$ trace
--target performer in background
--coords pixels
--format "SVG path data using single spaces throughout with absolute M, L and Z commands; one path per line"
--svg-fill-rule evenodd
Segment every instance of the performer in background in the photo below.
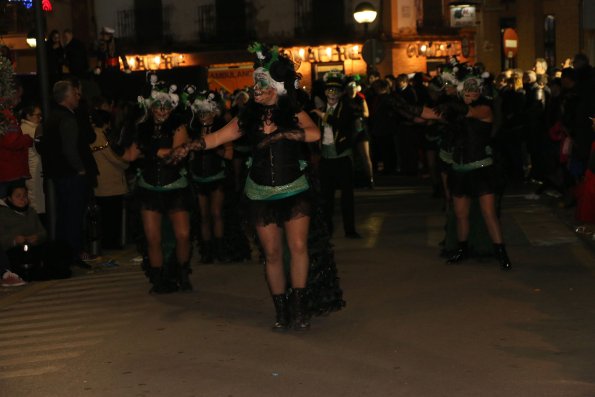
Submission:
M 500 223 L 497 215 L 495 194 L 497 180 L 496 169 L 493 164 L 492 150 L 490 146 L 493 117 L 491 102 L 481 95 L 481 80 L 474 77 L 469 77 L 464 81 L 462 91 L 463 97 L 462 101 L 445 103 L 440 109 L 444 118 L 455 126 L 453 140 L 453 162 L 449 171 L 448 180 L 449 189 L 453 198 L 453 205 L 457 221 L 458 248 L 447 261 L 454 264 L 468 258 L 469 218 L 471 198 L 478 197 L 482 215 L 493 243 L 496 256 L 503 270 L 510 270 L 512 266 L 504 246 Z
M 183 145 L 188 141 L 188 134 L 184 120 L 179 113 L 174 113 L 179 101 L 175 86 L 168 87 L 162 84 L 155 84 L 150 96 L 146 98 L 139 97 L 139 101 L 148 109 L 148 117 L 137 126 L 137 136 L 131 146 L 125 150 L 121 157 L 128 161 L 140 160 L 136 195 L 140 201 L 141 215 L 146 240 L 149 265 L 147 272 L 152 286 L 150 292 L 159 294 L 173 292 L 179 289 L 183 291 L 193 290 L 189 278 L 190 270 L 190 229 L 189 210 L 192 205 L 192 199 L 184 163 L 170 164 L 164 159 L 172 153 L 173 148 Z M 175 252 L 176 266 L 172 267 L 174 275 L 163 271 L 164 259 L 162 245 L 162 216 L 167 216 L 171 223 L 176 242 Z
M 213 263 L 215 257 L 219 262 L 227 262 L 227 255 L 224 243 L 224 232 L 223 205 L 225 197 L 224 184 L 226 177 L 225 171 L 226 167 L 224 159 L 231 160 L 233 153 L 232 143 L 228 143 L 209 150 L 193 152 L 189 157 L 189 168 L 194 188 L 197 194 L 200 213 L 201 262 L 206 264 Z M 202 92 L 197 95 L 190 104 L 193 116 L 190 125 L 190 136 L 194 139 L 200 139 L 218 130 L 224 126 L 218 101 L 214 92 Z

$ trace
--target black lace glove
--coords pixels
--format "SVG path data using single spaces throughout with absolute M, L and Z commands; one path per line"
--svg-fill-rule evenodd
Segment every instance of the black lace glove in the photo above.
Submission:
M 286 140 L 300 141 L 303 142 L 305 141 L 305 131 L 302 129 L 296 129 L 292 130 L 287 130 L 283 131 L 277 130 L 271 133 L 257 145 L 257 148 L 261 149 L 281 140 L 285 139 Z
M 176 164 L 183 160 L 192 151 L 200 151 L 205 149 L 206 143 L 202 134 L 200 137 L 185 144 L 180 146 L 176 147 L 169 156 L 165 158 L 165 163 Z

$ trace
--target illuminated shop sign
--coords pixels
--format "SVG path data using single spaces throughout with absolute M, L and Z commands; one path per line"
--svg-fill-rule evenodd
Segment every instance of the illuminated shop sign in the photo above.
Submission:
M 469 4 L 450 4 L 450 23 L 451 27 L 468 27 L 475 26 L 476 22 L 476 6 Z

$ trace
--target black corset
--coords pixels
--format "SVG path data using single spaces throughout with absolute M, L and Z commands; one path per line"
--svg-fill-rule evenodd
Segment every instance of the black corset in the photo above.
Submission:
M 153 122 L 149 121 L 139 125 L 139 135 L 138 140 L 139 148 L 144 155 L 144 159 L 141 165 L 143 179 L 148 183 L 154 186 L 165 186 L 179 179 L 181 175 L 180 171 L 183 166 L 181 163 L 173 165 L 165 163 L 162 159 L 156 156 L 157 150 L 163 148 L 171 148 L 173 145 L 173 139 L 174 129 L 170 123 L 165 123 L 162 125 L 155 125 Z
M 282 186 L 294 181 L 304 173 L 300 168 L 301 150 L 301 143 L 295 141 L 281 140 L 261 149 L 254 149 L 253 156 L 252 166 L 250 170 L 250 178 L 259 185 L 272 186 Z
M 456 163 L 460 164 L 469 163 L 485 159 L 486 157 L 490 157 L 486 150 L 490 143 L 491 139 L 492 124 L 473 118 L 465 118 L 461 125 L 461 129 L 456 131 L 455 135 L 453 159 Z
M 208 151 L 196 152 L 194 154 L 190 161 L 190 170 L 193 175 L 199 177 L 208 177 L 213 176 L 219 173 L 224 170 L 223 159 L 217 154 L 215 150 L 206 150 Z

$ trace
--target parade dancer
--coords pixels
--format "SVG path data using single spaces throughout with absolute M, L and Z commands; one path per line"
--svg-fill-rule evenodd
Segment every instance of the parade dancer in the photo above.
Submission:
M 472 198 L 477 197 L 479 201 L 481 212 L 489 234 L 494 245 L 495 254 L 503 270 L 510 270 L 512 266 L 503 243 L 502 233 L 496 209 L 496 169 L 493 164 L 492 151 L 490 147 L 493 117 L 493 113 L 490 102 L 481 95 L 481 80 L 474 77 L 468 77 L 462 84 L 463 101 L 455 102 L 450 102 L 439 108 L 442 115 L 447 121 L 455 126 L 453 140 L 453 160 L 448 177 L 449 190 L 453 198 L 453 203 L 457 224 L 458 249 L 448 258 L 448 263 L 458 263 L 468 258 L 469 216 Z
M 201 254 L 201 262 L 206 264 L 213 263 L 214 258 L 221 262 L 227 262 L 227 255 L 225 251 L 224 236 L 223 204 L 225 196 L 224 189 L 224 184 L 226 176 L 225 170 L 226 166 L 224 159 L 231 160 L 233 153 L 233 148 L 231 143 L 208 150 L 193 152 L 189 157 L 189 168 L 195 190 L 197 194 L 200 214 Z M 190 123 L 190 135 L 192 139 L 200 139 L 222 128 L 224 124 L 220 117 L 221 111 L 215 92 L 201 92 L 194 98 L 190 105 L 194 117 Z
M 190 270 L 190 229 L 189 210 L 193 204 L 185 167 L 183 163 L 171 164 L 164 160 L 172 153 L 172 149 L 186 143 L 189 138 L 183 118 L 174 111 L 179 101 L 175 86 L 168 87 L 163 84 L 155 84 L 149 98 L 139 97 L 139 101 L 148 111 L 146 119 L 137 126 L 136 138 L 130 147 L 125 150 L 122 156 L 127 161 L 140 160 L 136 193 L 140 203 L 142 221 L 147 245 L 148 265 L 147 273 L 152 285 L 150 292 L 159 294 L 173 292 L 179 289 L 183 291 L 193 290 L 189 278 Z M 171 222 L 176 242 L 175 255 L 176 262 L 171 271 L 165 272 L 162 242 L 162 216 L 167 216 Z
M 307 284 L 310 264 L 308 238 L 312 207 L 309 181 L 305 174 L 305 163 L 303 154 L 304 142 L 317 142 L 320 138 L 320 131 L 307 114 L 298 108 L 295 95 L 298 76 L 291 61 L 280 53 L 276 47 L 272 48 L 256 43 L 249 49 L 257 55 L 254 74 L 254 96 L 240 114 L 219 131 L 200 138 L 175 151 L 172 161 L 176 161 L 187 155 L 188 151 L 209 149 L 237 139 L 245 135 L 249 137 L 253 148 L 252 161 L 244 192 L 249 201 L 249 217 L 256 230 L 264 252 L 266 277 L 276 311 L 276 321 L 273 326 L 274 331 L 287 330 L 290 326 L 297 330 L 307 330 L 310 325 L 309 318 L 312 308 L 308 307 Z M 284 240 L 286 240 L 290 255 L 290 277 L 291 291 L 288 297 L 285 272 L 283 266 L 283 252 Z M 334 271 L 326 274 L 333 278 L 335 290 L 337 298 L 335 302 L 327 302 L 327 311 L 336 310 L 344 305 Z

